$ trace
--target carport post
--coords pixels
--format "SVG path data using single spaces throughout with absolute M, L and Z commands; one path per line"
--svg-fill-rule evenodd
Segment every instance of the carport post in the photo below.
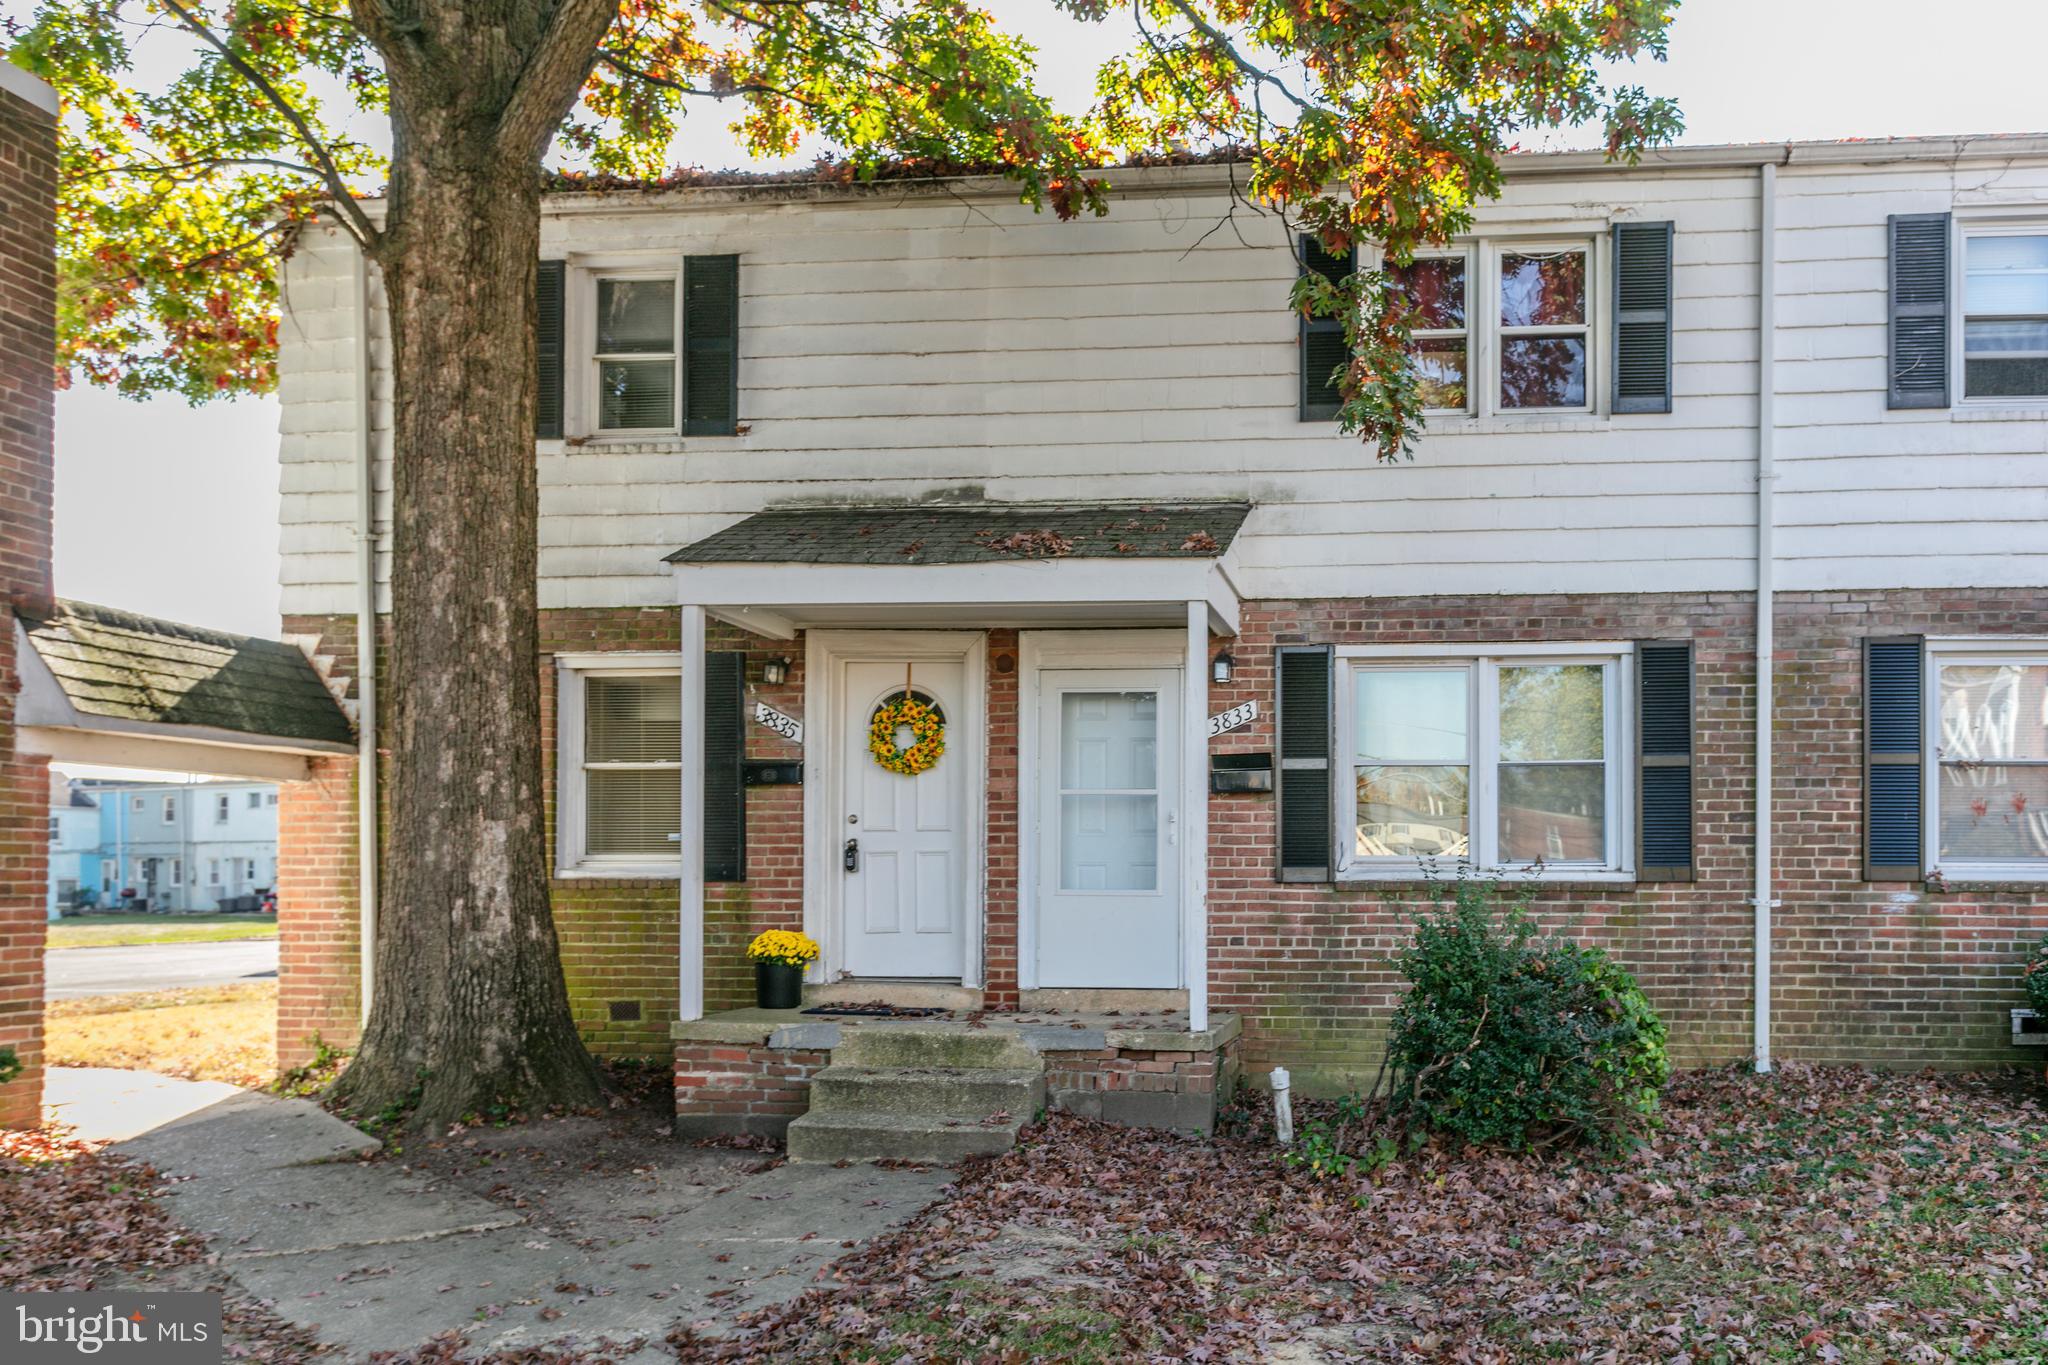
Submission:
M 706 688 L 706 610 L 701 605 L 683 605 L 680 610 L 680 684 L 681 690 L 679 826 L 677 835 L 679 860 L 679 1020 L 686 1022 L 702 1018 L 704 1011 L 703 953 L 704 949 L 704 790 L 706 757 L 703 729 Z

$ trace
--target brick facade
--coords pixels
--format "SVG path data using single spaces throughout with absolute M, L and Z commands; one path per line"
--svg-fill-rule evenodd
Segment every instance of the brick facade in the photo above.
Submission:
M 2048 592 L 2012 590 L 1781 594 L 1778 607 L 1776 828 L 1775 1045 L 1780 1057 L 1903 1065 L 2009 1062 L 2005 1010 L 2017 1002 L 2022 945 L 2048 931 L 2048 891 L 2033 886 L 1930 888 L 1861 882 L 1862 726 L 1861 639 L 1882 634 L 2048 634 Z M 1261 719 L 1214 742 L 1217 752 L 1272 749 L 1272 649 L 1286 643 L 1415 643 L 1691 639 L 1696 647 L 1696 880 L 1684 884 L 1545 883 L 1534 904 L 1546 922 L 1609 948 L 1640 980 L 1670 1025 L 1674 1059 L 1684 1066 L 1735 1062 L 1750 1054 L 1755 680 L 1753 604 L 1748 594 L 1704 593 L 1246 603 L 1233 683 L 1212 688 L 1212 710 L 1257 698 Z M 1243 1018 L 1242 1064 L 1254 1072 L 1285 1062 L 1309 1089 L 1354 1083 L 1376 1066 L 1378 1037 L 1399 985 L 1387 962 L 1428 893 L 1422 884 L 1330 887 L 1275 882 L 1272 797 L 1249 794 L 1211 797 L 1210 1008 Z M 676 988 L 674 883 L 578 879 L 555 882 L 556 915 L 577 1016 L 594 1047 L 619 1054 L 666 1052 Z M 707 888 L 707 1008 L 716 1011 L 750 1003 L 751 983 L 740 950 L 760 928 L 801 928 L 802 791 L 790 787 L 748 791 L 748 880 Z M 1016 631 L 995 630 L 989 637 L 988 873 L 984 1002 L 993 1010 L 1016 1004 L 1019 849 Z M 550 652 L 675 648 L 672 609 L 544 612 L 543 636 Z M 746 648 L 750 694 L 803 716 L 802 643 L 755 639 L 714 624 L 712 649 Z M 750 757 L 794 759 L 794 746 L 750 724 Z M 775 690 L 756 683 L 766 658 L 789 658 L 792 677 Z M 548 724 L 553 725 L 553 667 L 544 662 Z M 345 620 L 306 624 L 345 639 Z M 1116 1090 L 1099 1076 L 1080 1089 Z
M 10 91 L 0 88 L 0 529 L 0 729 L 0 1045 L 13 1048 L 25 1070 L 0 1090 L 0 1127 L 34 1126 L 41 1118 L 43 979 L 48 877 L 48 774 L 46 761 L 15 752 L 15 709 L 21 680 L 15 648 L 15 612 L 25 607 L 47 612 L 53 590 L 51 574 L 53 491 L 55 312 L 54 217 L 56 162 L 54 115 Z
M 829 1063 L 829 1050 L 684 1042 L 675 1047 L 675 1086 L 678 1135 L 686 1137 L 721 1136 L 741 1133 L 780 1136 L 792 1120 L 808 1111 L 812 1077 Z

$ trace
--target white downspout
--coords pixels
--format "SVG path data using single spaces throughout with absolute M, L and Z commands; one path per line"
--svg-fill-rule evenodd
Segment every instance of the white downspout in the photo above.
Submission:
M 1774 645 L 1775 323 L 1776 164 L 1766 163 L 1760 167 L 1759 198 L 1760 219 L 1759 246 L 1756 609 L 1755 861 L 1754 914 L 1755 990 L 1753 1056 L 1756 1072 L 1772 1071 L 1771 1022 L 1773 874 L 1772 727 L 1774 712 Z
M 377 594 L 374 574 L 376 559 L 372 389 L 370 368 L 372 357 L 369 263 L 360 249 L 354 254 L 359 352 L 355 367 L 356 441 L 356 640 L 358 687 L 358 833 L 361 1021 L 367 1026 L 373 997 L 378 906 L 378 791 L 376 674 Z

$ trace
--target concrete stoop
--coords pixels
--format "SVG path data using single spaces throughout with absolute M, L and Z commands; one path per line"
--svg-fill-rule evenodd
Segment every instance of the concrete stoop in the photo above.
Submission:
M 809 1112 L 791 1121 L 786 1138 L 789 1159 L 799 1162 L 873 1161 L 887 1159 L 946 1163 L 971 1155 L 1000 1153 L 1013 1147 L 1020 1129 L 1045 1107 L 1045 1068 L 1038 1055 L 1009 1035 L 904 1031 L 853 1034 L 831 1053 L 831 1063 L 812 1077 Z

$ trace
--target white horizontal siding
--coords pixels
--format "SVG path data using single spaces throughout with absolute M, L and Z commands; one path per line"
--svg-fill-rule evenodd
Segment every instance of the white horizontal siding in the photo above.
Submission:
M 1012 204 L 919 197 L 568 214 L 543 220 L 544 251 L 600 261 L 742 253 L 741 436 L 548 446 L 539 453 L 544 606 L 662 605 L 670 599 L 663 555 L 750 512 L 788 501 L 909 498 L 953 488 L 1016 501 L 1229 496 L 1261 505 L 1239 543 L 1243 585 L 1253 595 L 1300 597 L 1504 591 L 1742 590 L 1753 580 L 1758 210 L 1753 172 L 1650 172 L 1519 181 L 1477 215 L 1487 232 L 1579 234 L 1621 219 L 1676 221 L 1674 413 L 1438 419 L 1410 462 L 1386 464 L 1330 426 L 1297 422 L 1295 321 L 1285 304 L 1293 267 L 1279 220 L 1208 194 L 1120 200 L 1108 218 L 1065 225 Z M 2048 198 L 2048 166 L 1787 167 L 1780 175 L 1777 336 L 1781 581 L 1787 587 L 2040 584 L 2048 549 L 2034 532 L 2048 506 L 2048 426 L 2029 413 L 1888 413 L 1885 409 L 1885 214 Z M 280 452 L 287 612 L 352 609 L 355 306 L 346 247 L 315 233 L 287 265 Z M 388 376 L 379 372 L 373 436 L 388 444 Z M 389 525 L 389 470 L 379 464 L 377 521 Z

